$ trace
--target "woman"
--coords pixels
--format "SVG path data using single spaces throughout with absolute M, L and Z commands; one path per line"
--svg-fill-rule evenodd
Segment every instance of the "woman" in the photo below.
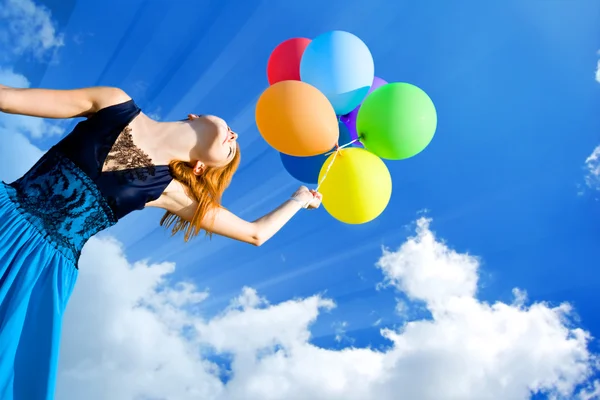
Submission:
M 48 118 L 86 117 L 71 132 L 52 148 L 21 178 L 10 184 L 0 183 L 0 399 L 53 399 L 62 315 L 78 275 L 77 264 L 82 247 L 91 236 L 111 226 L 130 212 L 149 206 L 166 209 L 161 225 L 171 226 L 174 234 L 183 230 L 185 242 L 202 230 L 259 246 L 271 237 L 302 208 L 317 208 L 320 204 L 320 195 L 302 187 L 277 209 L 253 222 L 244 221 L 222 207 L 220 201 L 241 159 L 236 135 L 221 118 L 191 115 L 187 120 L 175 122 L 157 122 L 146 116 L 128 95 L 117 88 L 97 87 L 73 90 L 17 89 L 0 85 L 0 112 Z

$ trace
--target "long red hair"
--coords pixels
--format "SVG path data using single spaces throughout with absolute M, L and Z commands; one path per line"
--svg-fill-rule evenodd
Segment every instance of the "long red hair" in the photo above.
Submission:
M 167 228 L 172 226 L 172 234 L 174 235 L 180 231 L 185 231 L 184 238 L 186 242 L 193 237 L 198 235 L 201 229 L 201 223 L 209 211 L 216 208 L 222 207 L 221 203 L 222 195 L 231 182 L 232 178 L 238 167 L 241 159 L 239 144 L 238 144 L 233 158 L 226 166 L 220 167 L 206 167 L 205 171 L 199 176 L 193 173 L 193 168 L 183 161 L 172 161 L 169 165 L 173 178 L 182 184 L 188 189 L 188 195 L 197 202 L 197 206 L 191 221 L 186 220 L 168 211 L 164 215 L 159 224 Z M 207 228 L 206 234 L 211 237 L 211 231 Z

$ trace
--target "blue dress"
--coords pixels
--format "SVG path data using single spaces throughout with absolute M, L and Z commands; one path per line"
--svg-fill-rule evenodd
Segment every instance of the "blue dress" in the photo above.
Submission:
M 147 202 L 158 198 L 172 180 L 168 166 L 154 166 L 148 158 L 143 166 L 130 162 L 140 158 L 139 151 L 127 138 L 120 140 L 128 131 L 128 125 L 140 112 L 139 107 L 131 100 L 101 110 L 86 120 L 80 122 L 73 131 L 47 152 L 24 176 L 9 185 L 0 181 L 0 400 L 46 400 L 54 397 L 63 312 L 74 287 L 78 273 L 78 261 L 82 247 L 90 237 L 116 223 L 120 218 L 137 209 L 142 209 Z M 115 155 L 126 161 L 121 169 L 102 170 L 108 156 Z

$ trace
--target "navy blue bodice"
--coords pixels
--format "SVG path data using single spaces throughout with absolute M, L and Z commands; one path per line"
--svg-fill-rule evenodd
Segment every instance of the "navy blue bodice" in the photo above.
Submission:
M 147 202 L 158 199 L 172 180 L 168 166 L 151 166 L 113 171 L 102 171 L 104 163 L 116 140 L 126 127 L 142 110 L 131 100 L 105 108 L 78 124 L 74 130 L 48 151 L 26 174 L 11 184 L 10 196 L 30 222 L 66 257 L 76 265 L 83 246 L 91 236 L 111 226 L 124 216 L 135 210 L 143 209 Z
M 172 180 L 169 167 L 164 165 L 121 170 L 117 171 L 102 171 L 102 166 L 115 142 L 125 128 L 142 110 L 131 100 L 124 103 L 111 106 L 98 111 L 94 116 L 78 124 L 73 131 L 55 146 L 58 150 L 72 161 L 92 179 L 108 202 L 116 218 L 120 219 L 134 210 L 142 209 L 147 202 L 157 199 Z

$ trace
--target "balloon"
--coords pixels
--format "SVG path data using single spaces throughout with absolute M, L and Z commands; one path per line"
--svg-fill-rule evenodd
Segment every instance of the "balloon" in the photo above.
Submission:
M 322 203 L 327 212 L 339 221 L 350 224 L 360 224 L 368 222 L 374 219 L 384 211 L 391 197 L 392 183 L 390 172 L 384 162 L 377 156 L 364 149 L 358 148 L 346 148 L 340 150 L 329 170 L 326 169 L 330 164 L 334 154 L 330 155 L 323 165 L 319 177 L 319 182 L 327 174 L 319 189 L 323 196 Z
M 356 120 L 361 104 L 353 110 L 348 114 L 341 116 L 340 120 L 348 127 L 351 138 L 352 141 L 358 138 L 356 127 Z M 367 97 L 376 89 L 386 84 L 386 81 L 378 77 L 374 77 L 373 82 L 366 96 Z M 364 147 L 360 142 L 356 142 L 357 147 Z
M 397 160 L 409 158 L 421 152 L 432 141 L 437 125 L 437 116 L 435 107 L 432 101 L 426 93 L 416 86 L 406 83 L 391 83 L 374 90 L 365 100 L 359 110 L 357 120 L 357 130 L 366 149 L 380 157 L 392 160 Z
M 365 97 L 372 83 L 374 76 L 374 62 L 371 54 L 366 44 L 353 34 L 342 31 L 331 31 L 318 36 L 306 47 L 300 63 L 300 74 L 301 80 L 314 86 L 327 96 L 338 115 L 345 115 L 354 109 Z
M 300 80 L 300 62 L 305 49 L 312 40 L 305 38 L 292 38 L 281 43 L 274 49 L 269 58 L 267 65 L 267 75 L 270 86 L 280 81 L 291 80 Z
M 313 156 L 327 152 L 336 144 L 339 136 L 337 118 L 331 105 L 325 96 L 318 90 L 309 84 L 299 81 L 288 80 L 279 82 L 267 88 L 261 95 L 257 103 L 255 112 L 257 127 L 266 142 L 279 152 L 295 156 Z
M 321 168 L 328 156 L 327 153 L 335 150 L 335 146 L 331 150 L 324 154 L 306 157 L 296 157 L 280 153 L 280 156 L 283 166 L 292 177 L 302 182 L 309 184 L 317 184 L 319 181 L 319 175 Z M 340 146 L 351 141 L 348 130 L 344 124 L 340 122 L 338 125 L 339 129 L 339 144 Z
M 287 155 L 283 153 L 280 153 L 280 157 L 283 165 L 286 170 L 291 176 L 299 181 L 309 184 L 318 184 L 319 173 L 323 164 L 327 158 L 324 154 L 320 155 L 307 157 L 298 157 Z
M 354 140 L 351 136 L 348 128 L 344 123 L 340 121 L 338 124 L 339 134 L 338 142 L 339 146 L 341 146 L 345 145 L 353 140 Z M 355 147 L 356 142 L 355 144 L 348 146 L 351 147 Z

